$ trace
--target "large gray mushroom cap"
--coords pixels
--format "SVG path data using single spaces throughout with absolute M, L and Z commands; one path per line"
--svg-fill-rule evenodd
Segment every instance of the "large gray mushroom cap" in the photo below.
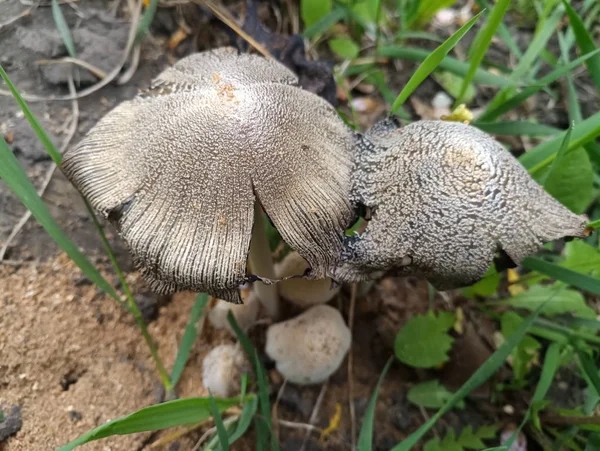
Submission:
M 372 218 L 361 236 L 347 238 L 343 265 L 334 272 L 338 280 L 355 281 L 378 277 L 386 273 L 401 275 L 423 275 L 439 289 L 449 289 L 469 285 L 480 279 L 489 268 L 497 251 L 504 252 L 517 265 L 524 257 L 537 251 L 544 242 L 567 236 L 586 236 L 586 217 L 574 214 L 544 191 L 508 151 L 488 135 L 475 128 L 461 123 L 437 121 L 421 121 L 399 128 L 389 119 L 373 127 L 366 135 L 360 147 L 353 177 L 352 201 L 358 205 L 362 204 L 372 212 Z
M 238 54 L 234 49 L 221 49 L 189 56 L 163 72 L 146 91 L 133 100 L 122 103 L 101 120 L 79 145 L 66 153 L 63 164 L 65 174 L 91 202 L 92 206 L 116 223 L 138 266 L 154 290 L 162 293 L 186 289 L 205 292 L 227 300 L 238 301 L 237 287 L 247 279 L 246 266 L 253 223 L 253 207 L 257 198 L 287 243 L 310 262 L 313 277 L 325 275 L 326 268 L 336 265 L 341 252 L 343 231 L 353 217 L 349 194 L 355 135 L 324 100 L 298 87 L 295 75 L 279 63 L 256 56 Z

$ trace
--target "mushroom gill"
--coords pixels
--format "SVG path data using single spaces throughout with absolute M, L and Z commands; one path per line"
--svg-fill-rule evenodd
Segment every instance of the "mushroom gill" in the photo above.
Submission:
M 253 224 L 253 211 L 256 200 L 260 203 L 288 244 L 310 262 L 314 276 L 324 276 L 326 268 L 337 265 L 342 247 L 343 231 L 353 216 L 349 196 L 353 149 L 357 138 L 324 100 L 298 87 L 295 75 L 279 63 L 251 55 L 241 55 L 231 49 L 219 49 L 184 58 L 158 76 L 150 88 L 131 101 L 124 102 L 107 114 L 76 147 L 66 152 L 62 166 L 66 175 L 100 212 L 115 223 L 143 274 L 154 290 L 163 293 L 189 289 L 239 303 L 238 286 L 248 279 L 246 267 Z
M 517 264 L 526 256 L 535 252 L 546 242 L 567 236 L 586 236 L 586 217 L 574 214 L 547 193 L 530 176 L 525 169 L 505 148 L 488 135 L 473 127 L 457 122 L 419 121 L 400 128 L 389 119 L 374 126 L 365 136 L 359 147 L 353 178 L 352 201 L 357 205 L 366 206 L 373 214 L 363 234 L 346 239 L 342 266 L 333 271 L 337 280 L 356 281 L 379 277 L 386 273 L 394 275 L 423 275 L 440 290 L 469 285 L 480 279 L 492 264 L 497 250 Z

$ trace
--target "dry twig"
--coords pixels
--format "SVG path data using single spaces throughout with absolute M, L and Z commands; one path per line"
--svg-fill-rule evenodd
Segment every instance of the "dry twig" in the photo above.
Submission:
M 317 421 L 319 412 L 325 396 L 328 386 L 328 379 L 322 386 L 321 390 L 319 394 L 309 420 L 309 425 L 313 426 L 316 421 Z M 305 451 L 308 440 L 313 429 L 307 429 L 302 445 L 299 451 Z

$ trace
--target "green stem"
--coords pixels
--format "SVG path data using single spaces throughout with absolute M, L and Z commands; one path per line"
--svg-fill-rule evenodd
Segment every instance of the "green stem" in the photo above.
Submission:
M 142 315 L 135 301 L 132 293 L 127 283 L 124 275 L 116 259 L 115 255 L 105 234 L 89 202 L 84 198 L 85 205 L 95 226 L 98 231 L 106 252 L 113 267 L 122 286 L 128 302 L 117 299 L 133 316 L 148 346 L 163 385 L 165 387 L 167 399 L 171 399 L 175 393 L 171 381 L 162 361 L 159 356 L 157 347 L 148 330 Z

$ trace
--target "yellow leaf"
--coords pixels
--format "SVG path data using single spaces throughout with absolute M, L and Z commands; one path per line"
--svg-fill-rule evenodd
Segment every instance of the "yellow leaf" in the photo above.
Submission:
M 451 114 L 447 116 L 442 116 L 441 119 L 445 121 L 449 121 L 462 122 L 468 125 L 472 121 L 474 117 L 473 113 L 467 108 L 465 104 L 461 104 L 454 110 L 453 110 Z
M 322 431 L 320 438 L 320 442 L 324 442 L 327 436 L 339 428 L 341 417 L 341 403 L 336 403 L 335 407 L 335 411 L 333 415 L 330 420 L 328 427 Z

